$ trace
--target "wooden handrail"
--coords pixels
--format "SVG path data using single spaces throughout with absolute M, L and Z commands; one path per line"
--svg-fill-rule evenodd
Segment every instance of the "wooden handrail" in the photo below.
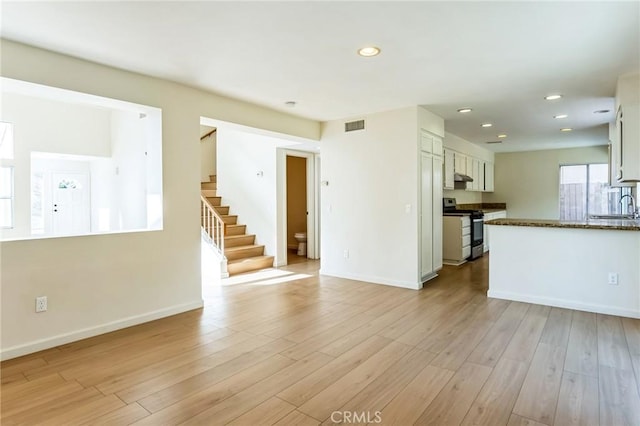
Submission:
M 201 136 L 200 140 L 203 141 L 201 140 L 205 139 L 217 131 L 217 128 L 213 128 L 213 130 L 209 131 L 209 132 L 202 136 Z
M 209 241 L 220 254 L 225 259 L 224 248 L 225 224 L 222 218 L 211 204 L 207 198 L 201 195 L 201 226 L 205 234 Z

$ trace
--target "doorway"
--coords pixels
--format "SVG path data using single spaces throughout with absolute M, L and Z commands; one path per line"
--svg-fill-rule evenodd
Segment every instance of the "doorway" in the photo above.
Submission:
M 316 156 L 313 152 L 279 149 L 279 191 L 282 195 L 280 199 L 278 251 L 278 266 L 283 266 L 290 263 L 304 262 L 308 259 L 319 259 L 317 223 L 316 224 L 318 203 L 317 196 Z M 306 243 L 304 239 L 302 233 L 306 233 Z M 301 247 L 299 243 L 305 243 L 306 246 Z
M 298 263 L 301 258 L 307 259 L 307 177 L 306 158 L 290 155 L 286 155 L 287 215 L 287 264 Z

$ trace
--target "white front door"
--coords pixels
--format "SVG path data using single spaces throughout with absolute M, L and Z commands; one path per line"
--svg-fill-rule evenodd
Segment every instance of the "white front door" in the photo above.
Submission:
M 53 193 L 52 202 L 52 219 L 53 235 L 78 235 L 90 233 L 90 198 L 89 175 L 85 173 L 53 173 L 52 178 Z

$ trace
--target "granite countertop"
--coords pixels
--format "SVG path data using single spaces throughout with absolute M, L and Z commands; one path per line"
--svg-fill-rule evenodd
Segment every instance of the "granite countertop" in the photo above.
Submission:
M 591 219 L 584 221 L 568 221 L 550 220 L 524 219 L 505 218 L 501 219 L 493 219 L 484 223 L 490 225 L 516 226 L 533 227 L 562 228 L 593 229 L 617 230 L 640 231 L 640 220 L 620 220 L 598 219 Z
M 481 210 L 486 211 L 500 211 L 507 210 L 506 203 L 466 203 L 464 204 L 458 204 L 457 207 L 459 209 Z

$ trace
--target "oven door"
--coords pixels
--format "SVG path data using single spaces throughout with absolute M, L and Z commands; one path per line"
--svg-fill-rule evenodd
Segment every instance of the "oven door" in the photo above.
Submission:
M 478 245 L 483 245 L 483 221 L 484 221 L 482 217 L 478 218 L 472 218 L 472 224 L 471 228 L 472 238 L 471 244 L 473 248 Z

